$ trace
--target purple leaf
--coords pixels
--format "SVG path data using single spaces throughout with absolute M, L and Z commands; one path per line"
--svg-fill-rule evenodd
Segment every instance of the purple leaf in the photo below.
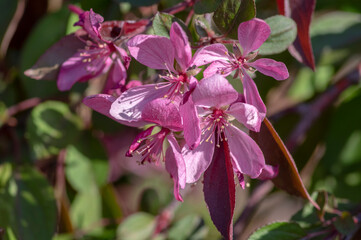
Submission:
M 290 194 L 298 196 L 307 199 L 319 210 L 319 206 L 313 200 L 308 193 L 298 172 L 295 162 L 282 141 L 273 127 L 266 117 L 261 126 L 260 132 L 255 132 L 251 131 L 250 135 L 260 147 L 262 150 L 265 158 L 266 164 L 269 164 L 273 166 L 278 166 L 278 176 L 272 179 L 273 183 L 279 188 L 286 191 Z
M 233 218 L 235 202 L 235 187 L 233 170 L 227 142 L 225 140 L 223 147 L 216 147 L 214 153 L 212 161 L 210 165 L 204 174 L 204 188 L 203 188 L 205 200 L 211 216 L 212 221 L 225 239 L 233 239 Z
M 296 22 L 297 26 L 297 37 L 293 44 L 289 47 L 289 51 L 299 62 L 303 63 L 309 67 L 314 70 L 315 68 L 314 58 L 309 32 L 312 15 L 315 8 L 316 0 L 294 0 L 290 1 L 288 0 L 280 1 L 282 0 L 277 0 L 279 12 L 284 15 L 291 18 Z M 290 7 L 284 7 L 288 5 Z M 288 1 L 286 5 L 286 1 Z
M 27 76 L 37 80 L 56 80 L 59 69 L 62 64 L 68 59 L 76 53 L 78 49 L 82 49 L 85 45 L 84 42 L 80 41 L 78 37 L 73 34 L 71 34 L 64 37 L 47 50 L 30 69 L 27 70 L 23 73 Z

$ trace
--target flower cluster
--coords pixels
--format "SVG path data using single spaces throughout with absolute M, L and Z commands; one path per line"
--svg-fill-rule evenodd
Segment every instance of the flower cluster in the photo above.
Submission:
M 69 90 L 76 82 L 88 80 L 102 74 L 107 74 L 107 81 L 101 94 L 87 97 L 83 100 L 84 104 L 118 122 L 131 127 L 142 127 L 144 131 L 139 134 L 130 146 L 126 156 L 140 155 L 142 164 L 146 162 L 163 163 L 174 182 L 174 195 L 177 200 L 182 201 L 180 189 L 184 189 L 187 183 L 195 183 L 208 170 L 213 163 L 226 162 L 237 176 L 241 187 L 245 186 L 244 175 L 254 178 L 265 179 L 273 178 L 277 173 L 277 166 L 267 165 L 260 147 L 256 143 L 246 132 L 259 130 L 266 113 L 266 108 L 251 77 L 256 70 L 279 81 L 288 78 L 288 71 L 283 63 L 263 58 L 254 60 L 257 56 L 257 50 L 269 36 L 271 31 L 266 22 L 260 19 L 254 19 L 241 23 L 238 28 L 238 43 L 233 44 L 233 54 L 221 42 L 200 48 L 193 55 L 187 34 L 176 21 L 171 25 L 169 37 L 140 34 L 146 27 L 148 21 L 128 22 L 111 21 L 103 23 L 103 18 L 92 11 L 85 11 L 71 6 L 71 10 L 79 15 L 79 20 L 75 25 L 83 28 L 75 34 L 85 45 L 64 62 L 59 69 L 57 81 L 60 90 Z M 160 80 L 152 84 L 126 83 L 130 58 L 128 52 L 136 60 L 147 67 L 161 71 Z M 225 77 L 234 71 L 234 78 L 239 78 L 243 86 L 243 93 L 238 93 Z M 234 187 L 233 173 L 231 173 L 231 183 L 228 188 Z M 196 78 L 201 72 L 204 65 L 203 77 Z M 204 181 L 205 186 L 213 184 L 209 181 Z M 225 171 L 221 167 L 211 171 Z M 217 154 L 221 150 L 225 154 Z
M 265 164 L 264 156 L 258 145 L 246 134 L 247 130 L 258 131 L 266 113 L 266 109 L 260 97 L 256 86 L 249 74 L 257 70 L 278 80 L 286 79 L 289 74 L 284 64 L 270 59 L 261 59 L 251 62 L 257 55 L 256 51 L 268 37 L 270 33 L 270 27 L 262 20 L 256 18 L 241 24 L 238 29 L 239 45 L 234 44 L 234 53 L 230 53 L 224 45 L 220 44 L 209 45 L 197 50 L 193 57 L 187 34 L 177 22 L 173 23 L 170 30 L 170 38 L 160 36 L 139 34 L 128 40 L 127 46 L 131 56 L 141 63 L 150 68 L 164 71 L 158 77 L 164 81 L 151 84 L 136 86 L 125 91 L 119 97 L 103 94 L 87 97 L 83 102 L 95 110 L 125 125 L 136 127 L 152 126 L 139 134 L 130 147 L 127 156 L 140 155 L 142 159 L 140 163 L 149 162 L 165 162 L 166 169 L 174 180 L 174 194 L 176 199 L 183 200 L 178 190 L 185 187 L 186 183 L 193 183 L 197 181 L 215 159 L 214 149 L 223 147 L 225 143 L 230 154 L 233 169 L 240 181 L 241 186 L 245 187 L 243 173 L 253 178 L 265 179 L 274 177 L 277 172 L 277 168 Z M 243 94 L 238 93 L 232 86 L 225 77 L 235 70 L 235 77 L 239 77 L 243 84 Z M 203 72 L 204 78 L 198 81 L 195 77 L 202 70 L 200 66 L 210 64 Z M 166 150 L 163 146 L 169 146 Z

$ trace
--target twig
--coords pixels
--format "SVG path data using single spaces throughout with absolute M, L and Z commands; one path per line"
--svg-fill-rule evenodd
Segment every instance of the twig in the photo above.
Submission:
M 260 183 L 257 187 L 252 193 L 252 194 L 249 199 L 248 198 L 247 204 L 243 210 L 242 213 L 236 221 L 234 225 L 234 239 L 238 239 L 247 225 L 255 211 L 256 208 L 259 204 L 270 191 L 272 190 L 273 186 L 272 182 L 268 181 L 267 181 Z
M 41 99 L 39 98 L 32 98 L 23 101 L 13 106 L 8 108 L 7 111 L 7 116 L 9 117 L 13 117 L 11 116 L 15 115 L 20 112 L 34 107 L 40 103 L 41 101 Z
M 186 0 L 174 6 L 163 11 L 161 12 L 170 13 L 168 14 L 173 14 L 173 15 L 184 10 L 189 7 L 193 6 L 195 2 L 195 0 Z
M 4 58 L 6 54 L 10 43 L 16 31 L 18 25 L 23 15 L 25 7 L 25 0 L 18 0 L 16 10 L 13 17 L 10 22 L 2 40 L 0 48 L 0 57 L 3 58 Z

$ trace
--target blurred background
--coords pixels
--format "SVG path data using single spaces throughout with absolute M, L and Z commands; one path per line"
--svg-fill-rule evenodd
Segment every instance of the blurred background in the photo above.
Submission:
M 83 0 L 79 1 L 53 0 L 0 0 L 0 235 L 0 239 L 68 240 L 73 239 L 221 239 L 213 224 L 204 202 L 201 182 L 190 186 L 183 192 L 184 202 L 180 204 L 174 200 L 172 182 L 164 167 L 147 164 L 139 166 L 136 158 L 126 158 L 124 154 L 139 130 L 121 125 L 91 110 L 80 102 L 84 96 L 99 93 L 99 78 L 85 83 L 77 83 L 71 91 L 61 92 L 56 88 L 56 81 L 40 81 L 28 78 L 23 73 L 53 44 L 76 29 L 73 25 L 79 18 L 69 12 L 67 4 L 75 4 L 85 10 L 92 8 L 107 20 L 133 20 L 151 17 L 157 12 L 171 7 L 180 2 L 175 0 Z M 268 116 L 292 154 L 309 192 L 324 190 L 332 196 L 361 209 L 361 92 L 359 78 L 354 76 L 361 58 L 361 2 L 357 0 L 318 0 L 310 31 L 316 66 L 315 71 L 299 63 L 287 51 L 270 57 L 286 64 L 290 73 L 290 78 L 282 83 L 265 76 L 257 74 L 256 83 L 268 108 Z M 305 201 L 274 188 L 270 182 L 264 183 L 248 180 L 250 184 L 243 190 L 237 185 L 236 211 L 235 218 L 238 218 L 259 185 L 265 187 L 264 197 L 257 200 L 256 206 L 243 222 L 238 239 L 246 239 L 257 228 L 275 220 L 287 220 L 304 206 Z M 277 14 L 276 1 L 256 0 L 258 18 L 265 18 Z M 146 79 L 155 73 L 132 60 L 128 79 Z M 191 8 L 176 14 L 178 18 L 185 20 Z M 191 33 L 196 36 L 192 21 L 189 26 Z

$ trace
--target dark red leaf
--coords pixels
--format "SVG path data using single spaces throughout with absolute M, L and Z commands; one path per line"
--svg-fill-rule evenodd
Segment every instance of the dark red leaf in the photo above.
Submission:
M 272 179 L 273 183 L 279 188 L 284 190 L 290 194 L 298 196 L 307 199 L 319 210 L 319 206 L 313 200 L 308 193 L 302 181 L 297 169 L 295 162 L 277 133 L 267 118 L 265 118 L 261 126 L 260 132 L 255 132 L 251 131 L 250 136 L 255 140 L 262 150 L 264 154 L 266 163 L 275 166 L 279 166 L 279 172 L 276 178 Z
M 225 239 L 233 239 L 233 218 L 235 202 L 235 187 L 233 170 L 227 142 L 224 142 L 224 146 L 215 148 L 215 150 L 211 165 L 207 169 L 204 174 L 204 186 L 203 188 L 205 200 L 209 210 L 212 221 Z
M 280 14 L 284 15 L 291 18 L 296 22 L 297 26 L 297 37 L 293 44 L 289 48 L 289 52 L 300 62 L 305 64 L 314 70 L 315 68 L 314 57 L 311 43 L 310 38 L 309 31 L 312 15 L 315 8 L 316 0 L 277 0 L 278 7 Z M 288 5 L 290 7 L 285 7 Z

